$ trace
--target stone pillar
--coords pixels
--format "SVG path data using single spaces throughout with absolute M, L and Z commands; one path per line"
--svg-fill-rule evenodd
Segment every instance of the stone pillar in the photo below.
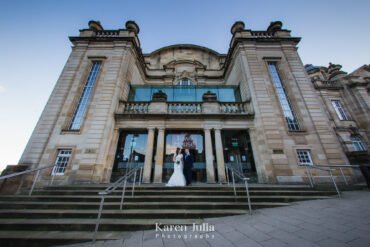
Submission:
M 162 183 L 163 162 L 164 148 L 164 128 L 159 128 L 158 131 L 157 141 L 156 154 L 155 162 L 154 179 L 153 183 Z
M 257 132 L 255 128 L 249 128 L 248 131 L 250 138 L 252 149 L 253 157 L 255 162 L 256 170 L 258 178 L 258 183 L 268 183 L 268 179 L 265 174 L 265 167 L 263 166 L 262 159 L 262 154 L 263 154 L 261 149 L 258 145 L 258 137 Z
M 226 181 L 225 171 L 225 167 L 223 151 L 223 146 L 222 142 L 221 133 L 220 129 L 215 129 L 215 140 L 216 156 L 217 162 L 218 178 L 218 182 L 223 183 L 227 182 Z
M 150 183 L 151 174 L 152 166 L 153 147 L 154 143 L 154 128 L 150 127 L 152 128 L 148 128 L 148 136 L 146 149 L 144 165 L 143 172 L 143 183 Z
M 206 167 L 207 179 L 207 183 L 215 183 L 214 169 L 213 162 L 212 142 L 212 141 L 209 127 L 204 129 L 205 137 L 205 144 L 206 162 Z

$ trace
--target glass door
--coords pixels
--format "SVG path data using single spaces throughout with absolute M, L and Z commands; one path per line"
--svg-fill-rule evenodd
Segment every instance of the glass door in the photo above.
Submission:
M 164 162 L 163 169 L 163 182 L 166 183 L 169 179 L 172 174 L 174 169 L 174 165 L 172 159 L 177 147 L 184 149 L 189 147 L 189 150 L 194 159 L 194 163 L 193 172 L 192 178 L 193 182 L 206 182 L 205 156 L 204 145 L 204 139 L 203 132 L 199 131 L 175 131 L 167 130 L 166 133 L 166 146 Z
M 224 158 L 225 162 L 233 167 L 238 170 L 246 176 L 251 178 L 253 182 L 257 182 L 257 176 L 256 171 L 250 139 L 249 135 L 247 130 L 222 130 L 222 137 L 224 152 Z
M 120 133 L 113 169 L 111 179 L 112 182 L 116 180 L 120 177 L 124 175 L 127 171 L 134 167 L 143 167 L 145 159 L 146 146 L 147 142 L 147 131 L 123 131 Z

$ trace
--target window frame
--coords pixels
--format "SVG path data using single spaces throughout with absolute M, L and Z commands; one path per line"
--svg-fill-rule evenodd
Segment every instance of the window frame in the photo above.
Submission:
M 335 111 L 340 121 L 349 121 L 350 119 L 349 115 L 345 109 L 344 110 L 344 105 L 343 105 L 341 100 L 339 99 L 331 99 L 331 104 Z
M 298 161 L 300 166 L 312 166 L 314 165 L 311 153 L 311 150 L 309 149 L 296 149 L 296 153 Z M 307 157 L 305 157 L 306 161 L 308 156 L 308 158 L 309 162 L 302 163 L 301 159 L 301 155 L 300 152 L 305 152 L 305 155 L 307 155 Z
M 97 86 L 102 69 L 103 65 L 103 60 L 97 59 L 89 60 L 90 64 L 88 73 L 86 77 L 83 85 L 78 96 L 78 100 L 75 105 L 74 109 L 72 113 L 72 116 L 69 122 L 67 130 L 75 132 L 74 131 L 78 132 L 81 130 L 90 105 Z M 76 119 L 77 115 L 82 111 L 78 117 L 80 119 L 79 124 L 77 127 L 73 127 L 77 118 Z M 99 64 L 97 71 L 96 70 L 94 75 L 94 68 L 95 64 Z M 90 80 L 91 76 L 95 77 L 94 78 L 92 83 Z M 80 106 L 86 107 L 80 111 Z M 88 92 L 88 96 L 84 97 L 86 92 Z M 90 81 L 91 83 L 92 85 L 89 86 Z
M 185 77 L 183 78 L 182 78 L 176 82 L 176 86 L 183 86 L 188 87 L 195 86 L 194 82 L 190 79 Z M 183 83 L 186 81 L 188 83 Z
M 65 174 L 65 172 L 70 162 L 72 155 L 72 148 L 61 148 L 57 149 L 56 155 L 54 163 L 54 167 L 53 167 L 51 172 L 51 176 L 64 176 Z M 68 154 L 62 154 L 62 152 L 68 152 Z M 62 160 L 63 158 L 67 158 L 67 160 Z M 62 170 L 61 172 L 59 171 Z
M 361 137 L 362 136 L 356 135 L 349 137 L 351 138 L 352 146 L 355 152 L 362 152 L 367 151 L 367 150 L 366 146 Z M 355 139 L 357 140 L 354 140 Z M 358 144 L 355 144 L 356 143 Z
M 275 92 L 275 96 L 276 96 L 285 121 L 285 123 L 289 132 L 299 132 L 303 131 L 303 128 L 299 120 L 294 107 L 293 106 L 289 97 L 288 91 L 286 89 L 285 84 L 282 79 L 278 64 L 278 61 L 272 60 L 270 61 L 266 61 L 267 66 L 267 70 Z M 270 69 L 270 65 L 274 65 L 274 67 L 276 71 L 278 82 L 276 81 L 275 80 L 271 70 Z M 289 110 L 293 120 L 288 120 L 289 116 L 288 112 Z M 282 85 L 279 88 L 278 84 Z M 285 98 L 284 100 L 282 97 L 283 95 Z M 293 128 L 292 127 L 292 126 L 297 126 Z M 285 108 L 288 107 L 289 109 Z M 280 92 L 277 91 L 279 90 Z M 285 101 L 287 102 L 282 102 Z

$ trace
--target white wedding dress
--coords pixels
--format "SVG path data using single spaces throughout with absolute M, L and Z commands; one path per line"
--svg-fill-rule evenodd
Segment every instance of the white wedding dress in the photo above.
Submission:
M 183 172 L 183 156 L 182 154 L 178 154 L 176 157 L 174 164 L 174 171 L 167 184 L 165 185 L 168 186 L 184 186 L 186 185 L 186 181 Z

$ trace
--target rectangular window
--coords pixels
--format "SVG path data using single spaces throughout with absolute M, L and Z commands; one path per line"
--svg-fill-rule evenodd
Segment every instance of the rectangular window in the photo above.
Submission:
M 331 101 L 334 108 L 340 120 L 349 120 L 349 119 L 346 113 L 345 112 L 343 107 L 340 101 L 341 100 L 333 100 Z
M 86 82 L 78 104 L 73 116 L 70 127 L 71 130 L 78 130 L 80 129 L 91 97 L 94 88 L 96 83 L 97 77 L 99 73 L 101 65 L 101 61 L 94 61 L 91 68 L 88 78 Z
M 58 152 L 55 163 L 55 165 L 52 171 L 52 175 L 64 175 L 64 174 L 66 167 L 68 164 L 72 151 L 71 149 L 59 149 Z
M 203 102 L 203 94 L 209 91 L 216 94 L 218 101 L 223 102 L 241 102 L 240 87 L 230 86 L 184 86 L 186 85 L 179 86 L 177 85 L 173 86 L 169 86 L 131 86 L 129 94 L 129 101 L 151 101 L 152 95 L 160 90 L 165 93 L 166 93 L 168 102 Z
M 359 136 L 352 136 L 351 139 L 353 147 L 355 151 L 366 151 L 365 145 L 364 144 Z
M 313 165 L 312 159 L 311 158 L 310 151 L 308 150 L 297 150 L 297 153 L 298 159 L 300 163 L 300 165 Z
M 268 66 L 274 86 L 281 106 L 283 111 L 283 113 L 287 123 L 289 131 L 296 131 L 300 130 L 300 127 L 297 119 L 294 113 L 286 92 L 278 72 L 276 64 L 277 63 L 271 62 L 268 65 Z

